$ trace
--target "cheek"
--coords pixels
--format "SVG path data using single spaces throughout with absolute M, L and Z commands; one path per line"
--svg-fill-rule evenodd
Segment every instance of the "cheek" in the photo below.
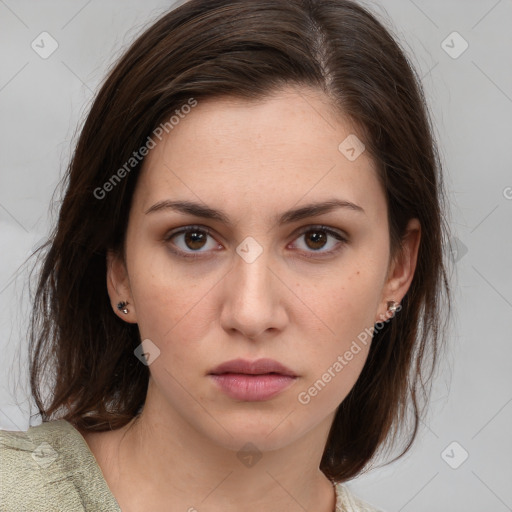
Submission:
M 307 299 L 315 305 L 311 308 L 322 321 L 324 334 L 316 333 L 317 343 L 307 343 L 307 357 L 310 366 L 305 385 L 301 390 L 307 393 L 306 399 L 315 397 L 318 404 L 329 402 L 331 406 L 337 406 L 354 385 L 361 372 L 367 357 L 372 338 L 372 330 L 380 298 L 380 286 L 383 269 L 368 260 L 359 260 L 358 266 L 341 273 L 339 280 L 331 280 L 323 286 L 316 286 Z M 323 388 L 329 388 L 326 393 Z
M 366 328 L 373 326 L 381 297 L 383 277 L 385 268 L 370 259 L 354 258 L 354 262 L 348 262 L 338 273 L 338 278 L 323 279 L 321 284 L 309 289 L 308 293 L 304 295 L 314 311 L 323 320 L 326 330 L 331 331 L 331 339 L 334 345 L 339 346 L 345 344 Z
M 169 346 L 171 341 L 179 341 L 178 347 L 192 343 L 204 336 L 204 332 L 212 322 L 207 312 L 214 310 L 208 306 L 212 296 L 207 293 L 216 284 L 211 278 L 200 279 L 183 272 L 181 266 L 171 265 L 170 260 L 162 250 L 157 256 L 141 253 L 135 253 L 129 263 L 130 285 L 136 307 L 137 321 L 142 338 L 152 339 L 156 344 Z

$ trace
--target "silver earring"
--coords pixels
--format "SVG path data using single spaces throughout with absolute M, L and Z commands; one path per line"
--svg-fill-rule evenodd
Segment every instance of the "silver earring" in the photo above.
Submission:
M 397 310 L 399 305 L 397 302 L 393 301 L 388 301 L 387 304 L 387 311 L 393 315 L 395 314 Z
M 122 301 L 117 304 L 118 311 L 119 309 L 123 314 L 128 314 L 129 311 L 128 310 L 126 307 L 129 303 L 124 301 Z

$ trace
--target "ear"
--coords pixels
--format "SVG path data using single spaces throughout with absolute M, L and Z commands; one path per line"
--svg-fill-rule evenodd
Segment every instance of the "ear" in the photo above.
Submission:
M 116 252 L 109 250 L 107 253 L 106 263 L 107 269 L 107 288 L 113 310 L 121 319 L 129 323 L 137 323 L 136 313 L 131 291 L 126 265 L 123 257 Z M 127 314 L 122 311 L 127 309 Z M 127 303 L 122 307 L 121 303 Z
M 400 303 L 408 290 L 413 279 L 417 263 L 417 259 L 421 236 L 421 226 L 418 219 L 415 218 L 410 220 L 406 228 L 406 232 L 402 239 L 402 246 L 398 251 L 395 257 L 391 260 L 382 294 L 379 310 L 379 317 L 376 322 L 389 317 L 387 310 L 387 302 L 391 300 Z

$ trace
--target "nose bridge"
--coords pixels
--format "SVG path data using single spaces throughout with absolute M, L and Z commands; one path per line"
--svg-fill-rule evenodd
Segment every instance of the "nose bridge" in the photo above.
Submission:
M 270 260 L 268 251 L 264 251 L 253 260 L 245 259 L 237 254 L 232 272 L 233 276 L 230 292 L 236 300 L 239 311 L 253 307 L 257 307 L 260 312 L 267 306 L 270 307 L 272 300 L 272 293 L 271 272 L 269 268 Z
M 270 276 L 268 251 L 251 261 L 244 260 L 241 256 L 235 263 L 234 270 L 239 290 L 243 296 L 247 296 L 254 299 L 261 298 L 270 291 Z
M 259 254 L 255 255 L 256 246 L 249 245 L 244 248 L 243 242 L 237 249 L 233 266 L 227 277 L 225 285 L 225 294 L 221 319 L 225 329 L 236 329 L 251 338 L 269 329 L 282 328 L 284 317 L 279 292 L 279 288 L 276 284 L 274 275 L 270 268 L 272 264 L 269 250 L 261 250 Z M 252 257 L 246 257 L 252 253 Z

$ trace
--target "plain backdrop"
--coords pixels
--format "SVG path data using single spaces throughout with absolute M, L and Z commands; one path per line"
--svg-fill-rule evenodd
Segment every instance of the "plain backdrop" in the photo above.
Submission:
M 348 484 L 359 496 L 389 511 L 424 512 L 503 512 L 512 510 L 512 429 L 511 340 L 512 300 L 512 138 L 511 0 L 435 1 L 387 0 L 366 3 L 396 34 L 420 73 L 431 107 L 442 156 L 451 207 L 455 302 L 449 349 L 434 388 L 431 411 L 412 450 L 399 461 L 366 474 Z M 75 134 L 106 71 L 141 30 L 173 4 L 160 0 L 135 1 L 91 0 L 0 0 L 0 348 L 1 358 L 0 395 L 0 428 L 22 430 L 39 422 L 38 417 L 29 418 L 31 402 L 27 384 L 26 355 L 26 331 L 29 306 L 25 293 L 28 271 L 20 266 L 38 242 L 46 237 L 55 218 L 50 209 L 52 195 L 68 163 Z

